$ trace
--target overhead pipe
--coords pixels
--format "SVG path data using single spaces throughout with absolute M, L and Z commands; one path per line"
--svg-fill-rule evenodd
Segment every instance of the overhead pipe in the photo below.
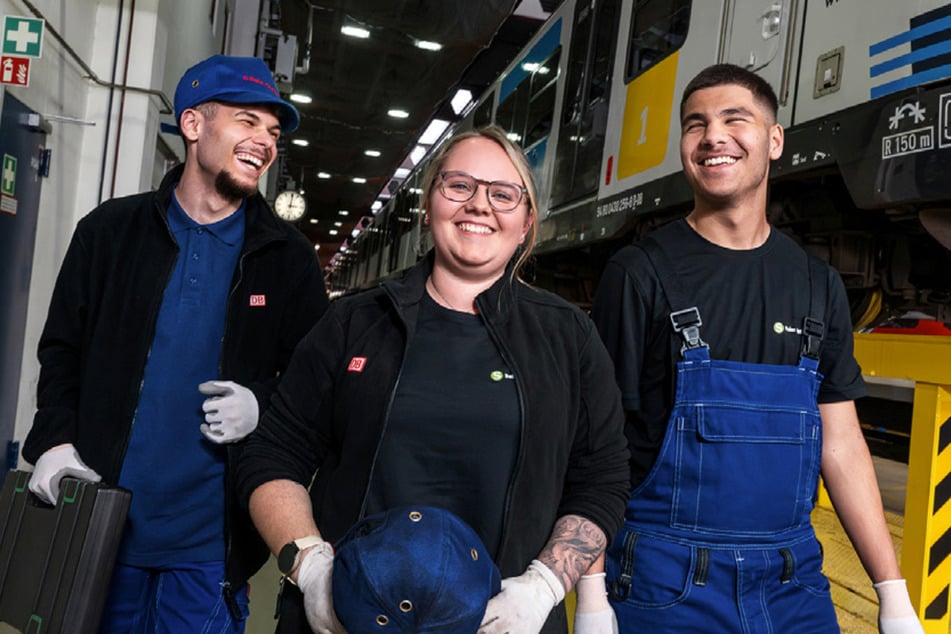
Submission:
M 104 81 L 87 65 L 79 55 L 50 24 L 39 10 L 28 0 L 20 0 L 36 17 L 45 20 L 45 29 L 73 59 L 82 69 L 86 73 L 86 77 L 101 87 L 112 89 L 118 88 L 127 91 L 151 95 L 160 99 L 164 107 L 160 114 L 174 114 L 174 108 L 171 102 L 162 90 L 127 85 Z
M 311 0 L 307 0 L 308 8 L 307 31 L 306 42 L 304 46 L 303 57 L 301 65 L 295 68 L 295 74 L 305 75 L 309 72 L 311 60 L 311 54 L 314 28 L 313 25 L 314 12 L 315 8 Z

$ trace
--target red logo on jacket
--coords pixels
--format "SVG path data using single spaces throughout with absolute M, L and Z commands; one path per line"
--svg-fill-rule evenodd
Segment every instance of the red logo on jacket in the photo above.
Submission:
M 258 306 L 266 306 L 266 294 L 251 294 L 249 300 L 249 306 L 253 307 Z
M 367 361 L 367 357 L 361 357 L 355 356 L 351 358 L 351 359 L 347 368 L 349 372 L 362 372 L 364 369 Z

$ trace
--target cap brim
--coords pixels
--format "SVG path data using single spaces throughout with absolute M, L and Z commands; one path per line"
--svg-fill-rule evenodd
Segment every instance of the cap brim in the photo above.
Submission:
M 277 109 L 277 116 L 283 133 L 291 133 L 299 127 L 300 118 L 297 109 L 291 104 L 278 97 L 269 98 L 261 92 L 235 91 L 228 92 L 215 93 L 214 98 L 206 100 L 234 104 L 261 104 L 274 105 Z M 179 118 L 184 109 L 193 108 L 204 101 L 182 107 L 178 114 Z

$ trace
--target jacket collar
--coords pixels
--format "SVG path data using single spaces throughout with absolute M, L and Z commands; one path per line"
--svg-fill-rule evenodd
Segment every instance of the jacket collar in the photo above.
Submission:
M 243 253 L 251 252 L 272 241 L 285 239 L 285 227 L 259 192 L 247 199 L 245 237 L 244 245 L 242 249 Z M 179 164 L 168 171 L 163 178 L 161 183 L 156 191 L 156 210 L 165 225 L 168 226 L 167 211 L 175 185 L 179 182 L 184 171 L 184 164 Z
M 435 257 L 434 249 L 431 249 L 418 263 L 406 272 L 402 278 L 390 281 L 385 281 L 381 285 L 401 308 L 418 304 L 425 292 L 425 283 L 432 271 Z M 488 320 L 494 320 L 508 314 L 518 294 L 520 283 L 513 277 L 514 262 L 510 262 L 503 276 L 490 287 L 477 296 L 476 304 L 481 314 Z

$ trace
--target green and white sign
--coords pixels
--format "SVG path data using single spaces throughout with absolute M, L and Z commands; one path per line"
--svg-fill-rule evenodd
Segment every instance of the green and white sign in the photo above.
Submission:
M 17 159 L 9 154 L 3 154 L 2 177 L 2 185 L 0 185 L 0 193 L 10 196 L 14 196 L 15 190 Z
M 2 51 L 3 55 L 12 55 L 24 57 L 41 57 L 44 26 L 44 20 L 40 19 L 8 15 L 4 16 L 3 29 Z

